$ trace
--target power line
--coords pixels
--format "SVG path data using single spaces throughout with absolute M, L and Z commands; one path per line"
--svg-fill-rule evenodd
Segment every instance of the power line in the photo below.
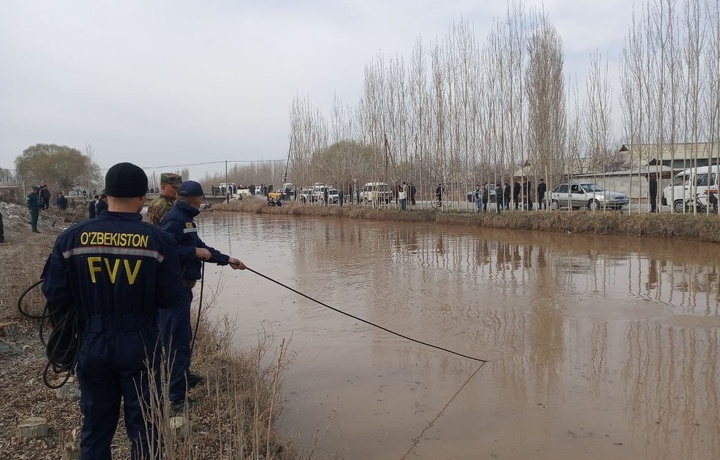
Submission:
M 227 160 L 207 162 L 194 163 L 184 164 L 164 165 L 156 166 L 140 166 L 144 169 L 150 169 L 173 168 L 182 167 L 197 166 L 217 164 L 232 163 L 248 163 L 271 162 L 275 162 L 286 161 L 283 159 L 273 159 L 269 160 Z

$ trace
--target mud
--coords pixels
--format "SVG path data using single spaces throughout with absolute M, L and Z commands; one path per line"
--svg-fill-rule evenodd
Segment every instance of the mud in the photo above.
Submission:
M 217 297 L 212 314 L 237 320 L 237 346 L 250 347 L 261 336 L 290 339 L 294 360 L 282 384 L 286 410 L 281 424 L 305 448 L 338 454 L 350 459 L 469 459 L 473 458 L 536 459 L 696 459 L 720 458 L 718 363 L 718 282 L 720 245 L 682 241 L 541 233 L 281 216 L 207 213 L 200 218 L 201 234 L 207 243 L 241 258 L 248 266 L 332 306 L 415 338 L 490 361 L 476 373 L 479 363 L 407 341 L 327 309 L 248 272 L 207 266 L 205 294 Z

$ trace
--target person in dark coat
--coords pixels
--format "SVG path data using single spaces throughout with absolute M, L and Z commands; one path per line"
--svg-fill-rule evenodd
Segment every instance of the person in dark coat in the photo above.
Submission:
M 538 204 L 538 210 L 547 209 L 547 204 L 545 198 L 546 189 L 546 185 L 543 178 L 540 178 L 537 188 Z
M 152 415 L 150 382 L 157 382 L 152 391 L 159 392 L 160 353 L 156 353 L 159 333 L 157 326 L 158 310 L 179 309 L 181 277 L 180 267 L 172 238 L 160 229 L 142 221 L 141 211 L 145 203 L 147 177 L 142 169 L 130 163 L 119 163 L 109 169 L 105 178 L 106 190 L 109 195 L 109 209 L 96 218 L 87 220 L 72 226 L 59 235 L 43 271 L 42 291 L 53 314 L 75 319 L 80 337 L 76 373 L 81 391 L 80 404 L 83 420 L 80 435 L 80 454 L 83 459 L 108 460 L 112 458 L 111 445 L 117 426 L 122 402 L 126 431 L 131 443 L 131 458 L 135 460 L 149 458 L 153 428 L 149 420 L 160 418 L 160 414 Z
M 96 204 L 95 214 L 98 218 L 103 212 L 107 211 L 108 207 L 107 201 L 108 197 L 106 193 L 103 193 L 100 197 Z
M 57 198 L 56 201 L 57 206 L 59 210 L 66 210 L 68 206 L 68 201 L 66 197 L 65 197 L 63 193 L 59 193 Z
M 95 195 L 93 200 L 88 203 L 88 218 L 92 219 L 96 217 L 96 211 L 97 201 L 99 200 L 99 196 Z
M 30 225 L 31 223 L 32 232 L 39 233 L 37 226 L 38 225 L 39 213 L 41 206 L 40 188 L 37 185 L 32 186 L 32 191 L 27 197 L 27 205 L 30 211 L 31 218 Z
M 0 243 L 5 243 L 4 234 L 4 228 L 2 215 L 0 212 Z
M 203 378 L 190 372 L 191 356 L 191 341 L 192 335 L 190 311 L 193 296 L 192 289 L 200 278 L 203 260 L 221 265 L 229 265 L 234 269 L 245 269 L 245 265 L 239 259 L 228 256 L 205 244 L 199 237 L 194 217 L 200 213 L 199 209 L 204 195 L 201 184 L 195 181 L 185 181 L 179 186 L 175 204 L 162 220 L 160 228 L 169 234 L 174 240 L 179 258 L 182 277 L 181 297 L 179 302 L 180 308 L 160 312 L 159 325 L 162 341 L 172 365 L 169 387 L 169 397 L 173 411 L 180 411 L 185 407 L 187 390 L 202 382 Z
M 499 183 L 497 183 L 495 187 L 496 201 L 496 210 L 498 214 L 500 214 L 503 207 L 503 186 Z
M 521 186 L 517 179 L 514 181 L 513 188 L 513 198 L 514 206 L 515 210 L 518 210 L 519 206 L 521 189 Z
M 42 204 L 41 209 L 45 209 L 45 210 L 49 209 L 50 204 L 51 194 L 48 188 L 47 189 L 47 185 L 43 185 L 40 189 L 40 193 L 41 203 Z
M 649 188 L 649 196 L 651 208 L 651 213 L 657 213 L 657 180 L 655 174 L 648 174 Z

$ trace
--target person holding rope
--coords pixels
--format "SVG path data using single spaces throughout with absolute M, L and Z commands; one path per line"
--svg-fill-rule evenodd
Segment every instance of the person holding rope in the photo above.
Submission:
M 132 163 L 118 163 L 109 169 L 105 178 L 109 209 L 98 216 L 70 227 L 59 235 L 44 268 L 42 290 L 47 300 L 47 308 L 55 318 L 65 318 L 71 325 L 72 337 L 79 337 L 79 348 L 70 355 L 69 369 L 76 367 L 81 392 L 80 403 L 83 421 L 80 437 L 81 459 L 108 460 L 112 458 L 111 443 L 116 430 L 122 401 L 127 434 L 132 444 L 132 460 L 150 458 L 150 440 L 154 431 L 149 421 L 155 418 L 150 412 L 151 382 L 155 382 L 154 391 L 159 391 L 160 358 L 157 325 L 158 311 L 180 308 L 181 297 L 177 287 L 181 282 L 181 273 L 173 239 L 160 229 L 142 221 L 141 211 L 144 205 L 148 181 L 144 171 Z
M 238 259 L 224 254 L 205 244 L 199 237 L 194 219 L 199 213 L 204 194 L 200 183 L 190 180 L 182 183 L 179 187 L 175 204 L 162 220 L 160 227 L 174 238 L 182 272 L 181 305 L 180 309 L 169 310 L 161 312 L 159 325 L 162 340 L 172 364 L 169 388 L 169 397 L 173 411 L 182 411 L 187 405 L 186 395 L 188 389 L 202 382 L 203 378 L 190 372 L 192 331 L 190 313 L 193 295 L 192 289 L 201 277 L 202 262 L 207 261 L 222 265 L 229 265 L 234 269 L 246 269 L 244 263 Z

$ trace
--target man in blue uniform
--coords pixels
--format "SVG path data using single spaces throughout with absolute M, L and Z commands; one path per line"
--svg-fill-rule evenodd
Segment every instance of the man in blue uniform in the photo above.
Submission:
M 109 210 L 94 218 L 72 226 L 59 235 L 44 270 L 42 290 L 52 311 L 75 312 L 78 318 L 80 345 L 77 361 L 77 374 L 81 391 L 80 407 L 83 415 L 80 447 L 82 459 L 111 460 L 111 440 L 116 430 L 122 399 L 127 434 L 132 443 L 132 459 L 149 458 L 148 434 L 153 429 L 143 412 L 150 413 L 148 368 L 155 376 L 159 370 L 159 353 L 157 321 L 159 310 L 178 308 L 182 301 L 177 291 L 182 281 L 174 242 L 170 236 L 156 227 L 142 221 L 141 211 L 145 202 L 147 176 L 141 168 L 129 163 L 119 163 L 109 169 L 105 178 L 106 191 L 109 196 Z
M 202 379 L 189 371 L 191 358 L 191 338 L 192 334 L 190 312 L 192 297 L 192 289 L 201 276 L 202 260 L 222 265 L 229 265 L 234 269 L 245 269 L 245 265 L 240 260 L 221 253 L 203 242 L 198 235 L 194 217 L 200 213 L 199 209 L 204 196 L 201 184 L 195 181 L 185 181 L 179 186 L 175 204 L 161 221 L 160 228 L 174 237 L 181 267 L 183 281 L 181 309 L 166 310 L 161 312 L 159 325 L 162 338 L 172 364 L 169 392 L 172 410 L 178 411 L 184 408 L 187 390 Z

